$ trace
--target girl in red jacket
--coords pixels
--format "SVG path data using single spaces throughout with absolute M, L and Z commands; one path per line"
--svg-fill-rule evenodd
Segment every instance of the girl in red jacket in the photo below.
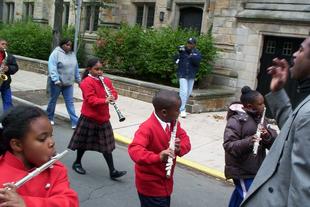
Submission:
M 139 128 L 136 132 L 132 143 L 129 145 L 128 150 L 130 156 L 135 163 L 135 181 L 141 205 L 141 207 L 170 207 L 170 197 L 173 187 L 173 173 L 175 165 L 175 155 L 182 156 L 188 153 L 191 147 L 189 138 L 185 131 L 181 127 L 179 123 L 176 131 L 175 150 L 174 154 L 169 148 L 169 142 L 171 134 L 169 129 L 173 129 L 175 121 L 180 113 L 179 110 L 181 104 L 181 100 L 177 92 L 172 91 L 160 90 L 154 97 L 152 102 L 155 110 L 145 122 L 141 124 Z M 174 164 L 171 173 L 171 178 L 167 178 L 165 169 L 167 160 L 169 156 L 174 158 Z
M 0 130 L 0 173 L 0 206 L 13 207 L 74 207 L 79 207 L 77 193 L 70 188 L 66 168 L 58 161 L 54 164 L 52 168 L 48 168 L 22 185 L 18 189 L 11 183 L 19 181 L 34 169 L 41 166 L 51 159 L 55 154 L 55 143 L 53 139 L 53 129 L 45 112 L 39 108 L 31 106 L 17 106 L 8 111 L 1 119 L 2 128 Z
M 111 124 L 110 125 L 109 102 L 117 99 L 117 93 L 114 88 L 110 79 L 104 76 L 104 82 L 110 90 L 112 95 L 108 96 L 99 78 L 98 77 L 103 75 L 102 68 L 102 64 L 99 59 L 93 58 L 88 61 L 87 69 L 84 72 L 80 86 L 83 96 L 83 102 L 80 117 L 76 128 L 69 144 L 68 149 L 77 150 L 77 157 L 72 167 L 77 173 L 82 174 L 87 173 L 81 164 L 81 160 L 84 153 L 87 150 L 97 151 L 102 153 L 108 165 L 110 173 L 110 178 L 113 180 L 126 174 L 126 171 L 117 171 L 114 167 L 112 152 L 115 148 L 115 141 Z

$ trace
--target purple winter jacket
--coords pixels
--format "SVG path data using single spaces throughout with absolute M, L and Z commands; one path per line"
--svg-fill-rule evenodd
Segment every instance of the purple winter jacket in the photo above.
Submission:
M 247 112 L 242 109 L 243 105 L 239 103 L 233 103 L 229 108 L 227 115 L 227 124 L 224 133 L 224 141 L 223 145 L 225 152 L 225 175 L 227 179 L 239 179 L 254 178 L 264 159 L 266 155 L 266 149 L 270 148 L 277 135 L 276 131 L 268 127 L 267 126 L 266 120 L 264 120 L 264 127 L 267 129 L 271 136 L 267 139 L 263 139 L 260 143 L 258 150 L 257 155 L 253 155 L 253 147 L 252 136 L 256 133 L 258 124 L 260 121 L 260 117 L 255 117 L 254 115 Z

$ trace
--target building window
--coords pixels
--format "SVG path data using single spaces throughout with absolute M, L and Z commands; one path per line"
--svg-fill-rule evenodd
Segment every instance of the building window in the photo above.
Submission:
M 292 55 L 293 47 L 293 43 L 291 42 L 284 42 L 282 51 L 282 55 L 286 56 L 290 56 Z
M 6 17 L 6 22 L 8 23 L 12 23 L 14 20 L 15 6 L 14 2 L 7 2 L 6 4 L 5 2 Z
M 97 30 L 98 29 L 99 13 L 100 6 L 96 5 L 88 5 L 86 6 L 86 10 L 85 29 L 90 33 Z
M 136 24 L 137 24 L 142 26 L 143 20 L 143 13 L 144 7 L 143 6 L 139 6 L 137 7 L 137 11 Z
M 145 4 L 141 5 L 137 5 L 136 7 L 137 9 L 136 24 L 146 27 L 152 27 L 154 24 L 155 6 L 154 4 Z
M 34 2 L 24 2 L 23 7 L 23 17 L 25 20 L 30 19 L 34 18 L 33 17 L 34 9 Z
M 266 49 L 265 53 L 268 54 L 275 54 L 276 48 L 276 41 L 268 40 L 267 43 Z
M 63 17 L 62 21 L 63 25 L 68 25 L 69 23 L 69 19 L 70 7 L 70 3 L 68 2 L 64 2 L 63 7 L 64 7 L 63 10 Z

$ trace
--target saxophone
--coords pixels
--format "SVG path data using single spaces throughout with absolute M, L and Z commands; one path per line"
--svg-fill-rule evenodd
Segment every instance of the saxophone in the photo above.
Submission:
M 8 54 L 7 53 L 5 48 L 4 51 L 5 56 L 0 67 L 0 86 L 1 86 L 3 82 L 7 80 L 8 78 L 4 71 L 3 72 L 4 67 L 7 63 Z
M 171 134 L 169 145 L 169 148 L 174 151 L 175 149 L 175 143 L 177 128 L 178 123 L 178 119 L 176 119 L 175 124 L 173 128 L 173 130 Z M 172 157 L 168 157 L 168 159 L 166 165 L 166 177 L 169 178 L 171 177 L 171 172 L 173 164 L 173 159 Z

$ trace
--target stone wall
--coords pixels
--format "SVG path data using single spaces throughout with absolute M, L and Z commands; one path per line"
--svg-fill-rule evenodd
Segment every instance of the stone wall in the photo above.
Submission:
M 194 90 L 186 107 L 187 111 L 191 113 L 198 113 L 210 111 L 217 111 L 224 110 L 229 103 L 234 100 L 234 90 L 225 89 L 220 87 L 212 87 L 206 90 Z M 112 80 L 114 86 L 120 95 L 126 96 L 148 102 L 151 102 L 153 97 L 156 92 L 162 89 L 178 91 L 178 88 L 171 87 L 167 86 L 133 79 L 106 74 L 104 75 L 108 77 Z M 47 61 L 40 60 L 21 56 L 16 56 L 17 62 L 20 68 L 20 69 L 39 73 L 43 74 L 47 74 Z M 81 68 L 81 73 L 83 70 Z
M 44 60 L 42 60 L 31 58 L 26 57 L 22 56 L 14 55 L 16 57 L 17 63 L 20 69 L 33 72 L 39 73 L 47 75 L 48 71 L 48 62 Z
M 295 12 L 285 12 L 285 18 L 279 14 L 284 11 L 279 11 L 270 4 L 264 4 L 252 3 L 258 1 L 250 0 L 220 0 L 216 2 L 214 13 L 213 28 L 213 33 L 217 47 L 220 51 L 219 56 L 215 64 L 216 67 L 237 74 L 238 78 L 236 84 L 237 92 L 242 86 L 247 85 L 255 89 L 257 82 L 256 78 L 259 70 L 263 44 L 263 39 L 264 35 L 282 36 L 289 37 L 305 37 L 309 35 L 310 27 L 310 22 L 309 23 L 293 20 L 299 16 L 296 13 L 298 5 L 294 8 L 290 8 Z M 282 7 L 285 6 L 281 0 L 270 0 L 267 2 L 278 2 Z M 229 79 L 225 81 L 221 84 L 229 85 Z M 260 8 L 260 10 L 254 10 L 254 7 Z M 303 0 L 303 4 L 310 4 Z M 285 3 L 289 3 L 291 0 L 286 0 Z M 251 3 L 250 6 L 246 3 Z

